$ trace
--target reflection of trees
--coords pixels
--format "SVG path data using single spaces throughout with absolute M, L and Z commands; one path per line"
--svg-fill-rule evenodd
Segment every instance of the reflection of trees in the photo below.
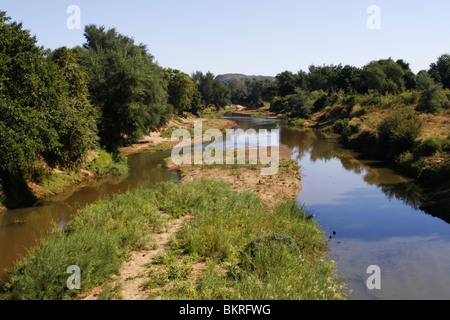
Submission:
M 364 174 L 363 179 L 367 184 L 376 186 L 390 199 L 394 198 L 404 202 L 407 205 L 415 209 L 420 209 L 428 214 L 439 218 L 450 223 L 450 213 L 448 213 L 450 205 L 450 188 L 445 192 L 438 192 L 421 187 L 420 185 L 400 175 L 389 171 L 384 166 L 374 162 L 370 164 L 366 161 L 357 159 L 352 151 L 344 149 L 334 140 L 326 138 L 324 134 L 318 131 L 310 130 L 293 130 L 284 128 L 281 137 L 281 143 L 293 148 L 296 159 L 300 161 L 304 157 L 309 155 L 312 162 L 320 160 L 325 162 L 332 159 L 339 159 L 343 168 L 356 174 Z
M 309 155 L 311 162 L 322 161 L 328 162 L 333 159 L 339 159 L 343 168 L 356 174 L 363 175 L 363 179 L 367 184 L 377 186 L 387 197 L 397 199 L 409 206 L 416 209 L 420 209 L 426 213 L 450 223 L 450 185 L 441 190 L 436 190 L 432 187 L 426 188 L 398 174 L 386 169 L 386 165 L 376 162 L 370 162 L 356 158 L 357 154 L 341 146 L 336 139 L 327 138 L 325 134 L 316 130 L 297 130 L 283 127 L 281 132 L 280 143 L 288 146 L 293 149 L 295 157 L 298 161 Z M 238 126 L 245 130 L 250 128 L 259 129 L 271 129 L 277 127 L 279 128 L 280 123 L 249 120 L 238 121 Z
M 394 198 L 402 201 L 416 210 L 420 208 L 421 203 L 419 199 L 421 198 L 421 188 L 413 182 L 408 182 L 406 183 L 401 183 L 385 185 L 378 185 L 378 188 L 390 199 Z

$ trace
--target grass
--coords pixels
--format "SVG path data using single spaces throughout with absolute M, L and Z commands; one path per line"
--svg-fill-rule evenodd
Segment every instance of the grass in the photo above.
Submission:
M 151 279 L 142 285 L 150 299 L 159 296 L 168 299 L 340 299 L 345 298 L 345 288 L 335 270 L 335 266 L 325 255 L 326 242 L 324 234 L 315 221 L 299 208 L 294 200 L 279 204 L 275 209 L 271 210 L 252 192 L 234 193 L 227 184 L 221 181 L 206 179 L 179 184 L 163 183 L 153 188 L 136 189 L 89 206 L 79 212 L 64 230 L 59 230 L 36 248 L 30 251 L 30 255 L 18 264 L 9 281 L 3 288 L 2 299 L 71 299 L 102 283 L 104 291 L 101 299 L 120 298 L 120 289 L 112 285 L 111 277 L 119 272 L 120 266 L 132 250 L 140 248 L 152 234 L 161 230 L 168 216 L 174 219 L 187 214 L 194 216 L 186 221 L 178 236 L 171 241 L 170 248 L 148 268 Z M 67 266 L 78 265 L 82 273 L 82 292 L 71 291 L 66 288 Z M 204 271 L 199 272 L 198 265 L 204 265 Z
M 262 119 L 267 118 L 269 113 L 265 111 L 259 110 L 257 111 L 253 113 L 252 113 L 251 117 L 257 119 Z
M 341 299 L 345 298 L 344 287 L 335 272 L 335 265 L 328 261 L 324 253 L 326 242 L 324 234 L 315 221 L 300 209 L 294 200 L 279 204 L 274 210 L 270 210 L 256 195 L 250 192 L 235 193 L 224 183 L 211 180 L 189 182 L 185 187 L 169 193 L 165 209 L 167 213 L 178 216 L 180 210 L 188 212 L 195 217 L 185 224 L 177 239 L 174 240 L 173 252 L 169 253 L 172 259 L 162 258 L 157 272 L 150 268 L 149 272 L 154 280 L 147 287 L 149 298 L 162 297 L 166 299 L 242 299 L 247 300 L 270 299 Z M 292 242 L 298 250 L 293 252 L 282 242 L 274 241 L 260 247 L 253 257 L 245 253 L 250 244 L 258 239 L 271 236 L 275 234 L 282 234 Z M 196 264 L 206 262 L 206 272 L 200 276 L 193 276 L 189 265 Z M 185 269 L 181 276 L 170 276 L 171 270 Z
M 83 182 L 88 177 L 88 172 L 77 169 L 78 170 L 69 170 L 54 172 L 47 172 L 44 174 L 39 174 L 39 177 L 29 180 L 34 182 L 39 186 L 35 192 L 38 198 L 44 197 L 62 192 L 68 187 L 75 184 Z M 123 175 L 128 173 L 127 157 L 121 154 L 114 155 L 104 151 L 100 151 L 97 158 L 90 162 L 85 166 L 85 170 L 87 170 L 97 178 L 102 178 L 106 177 Z
M 101 177 L 108 176 L 115 176 L 122 175 L 128 173 L 127 159 L 126 156 L 120 153 L 114 154 L 108 153 L 104 151 L 100 151 L 98 157 L 87 165 L 87 170 L 88 170 Z

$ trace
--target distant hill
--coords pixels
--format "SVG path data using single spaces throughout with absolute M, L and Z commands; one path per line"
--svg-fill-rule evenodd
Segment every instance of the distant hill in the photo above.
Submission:
M 244 80 L 249 79 L 266 80 L 264 79 L 274 80 L 274 77 L 268 76 L 264 76 L 258 75 L 260 76 L 255 76 L 251 75 L 251 76 L 243 74 L 224 74 L 216 76 L 216 79 L 221 80 L 219 81 L 225 82 L 231 79 L 235 79 Z

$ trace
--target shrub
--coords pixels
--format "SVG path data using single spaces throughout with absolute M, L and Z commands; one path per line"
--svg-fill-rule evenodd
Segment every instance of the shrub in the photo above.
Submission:
M 39 184 L 46 180 L 50 179 L 51 175 L 52 175 L 50 171 L 43 167 L 39 165 L 34 165 L 25 169 L 24 173 L 24 177 L 25 179 L 35 183 Z
M 431 137 L 424 140 L 418 147 L 417 153 L 422 156 L 426 156 L 425 157 L 434 155 L 436 153 L 441 150 L 442 150 L 443 146 L 443 141 L 440 139 L 435 137 Z
M 419 103 L 417 110 L 428 113 L 438 114 L 448 107 L 449 101 L 444 91 L 438 86 L 433 86 L 423 92 L 421 97 Z
M 334 132 L 338 134 L 342 134 L 344 130 L 348 127 L 349 123 L 349 119 L 342 119 L 337 121 L 336 121 L 334 125 L 332 127 Z
M 410 149 L 414 145 L 415 141 L 421 134 L 423 129 L 424 123 L 411 108 L 403 108 L 402 110 L 393 112 L 382 120 L 378 127 L 378 134 L 380 146 L 388 151 L 388 156 L 394 156 L 402 153 Z
M 88 170 L 100 176 L 116 176 L 128 173 L 127 157 L 118 153 L 112 154 L 104 151 L 100 151 L 98 157 L 87 165 L 87 170 Z

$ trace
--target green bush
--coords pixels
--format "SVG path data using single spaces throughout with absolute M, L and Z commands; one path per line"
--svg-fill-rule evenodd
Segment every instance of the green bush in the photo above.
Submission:
M 402 110 L 391 113 L 382 120 L 378 127 L 378 135 L 381 148 L 386 152 L 388 156 L 394 156 L 402 153 L 410 149 L 414 146 L 415 141 L 421 134 L 423 129 L 424 123 L 411 108 L 403 108 Z
M 431 137 L 424 140 L 418 147 L 417 153 L 422 156 L 426 156 L 425 157 L 434 155 L 436 153 L 442 150 L 444 143 L 441 139 L 435 137 Z
M 100 176 L 116 176 L 128 173 L 127 157 L 120 153 L 108 153 L 104 151 L 100 151 L 98 156 L 99 157 L 87 164 L 87 170 L 88 170 Z
M 440 87 L 436 86 L 432 86 L 423 92 L 421 96 L 417 110 L 424 112 L 429 113 L 437 114 L 442 112 L 443 110 L 448 108 L 449 101 L 445 93 Z
M 338 134 L 342 134 L 344 130 L 348 127 L 349 123 L 349 119 L 343 119 L 336 121 L 332 127 L 333 131 Z

